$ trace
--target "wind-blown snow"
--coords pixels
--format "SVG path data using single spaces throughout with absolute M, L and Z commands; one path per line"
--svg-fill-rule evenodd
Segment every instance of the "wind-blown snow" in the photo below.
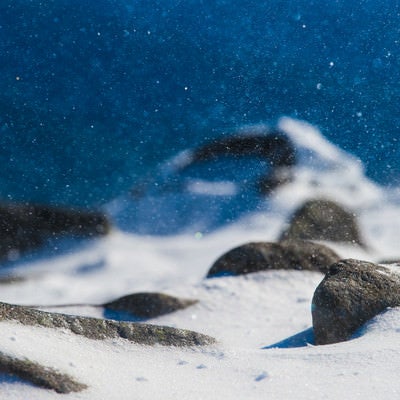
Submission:
M 366 249 L 329 243 L 343 258 L 352 257 L 372 261 L 399 257 L 398 240 L 400 229 L 400 191 L 383 189 L 365 178 L 359 161 L 326 141 L 317 129 L 305 123 L 285 118 L 279 124 L 298 148 L 300 164 L 296 167 L 294 181 L 279 190 L 250 213 L 235 221 L 208 232 L 190 228 L 178 234 L 165 236 L 139 235 L 132 230 L 116 228 L 107 238 L 79 244 L 68 251 L 68 243 L 59 243 L 60 251 L 49 248 L 8 266 L 2 270 L 28 276 L 28 280 L 1 287 L 1 301 L 22 304 L 54 304 L 77 303 L 99 304 L 120 296 L 138 291 L 155 290 L 182 297 L 198 299 L 199 303 L 184 310 L 150 320 L 150 323 L 190 329 L 216 337 L 218 344 L 206 348 L 184 349 L 145 346 L 127 343 L 123 340 L 94 341 L 64 332 L 24 326 L 10 322 L 1 322 L 2 341 L 0 350 L 19 357 L 27 357 L 48 366 L 56 367 L 88 385 L 89 389 L 77 394 L 65 395 L 69 399 L 218 399 L 225 398 L 248 399 L 328 399 L 361 398 L 365 400 L 381 398 L 397 398 L 400 393 L 398 374 L 400 366 L 400 310 L 393 309 L 373 319 L 348 342 L 324 346 L 306 345 L 312 340 L 310 304 L 315 288 L 323 278 L 322 274 L 303 271 L 271 271 L 236 277 L 204 279 L 209 268 L 220 255 L 235 246 L 251 241 L 272 241 L 278 238 L 293 211 L 307 198 L 326 197 L 345 204 L 358 216 L 362 232 L 368 245 Z M 0 381 L 0 398 L 15 399 L 54 399 L 60 396 L 54 392 L 40 389 L 3 375 Z M 102 317 L 101 309 L 89 306 L 63 308 L 58 311 Z M 125 207 L 117 202 L 125 200 L 116 199 L 111 208 L 115 215 Z

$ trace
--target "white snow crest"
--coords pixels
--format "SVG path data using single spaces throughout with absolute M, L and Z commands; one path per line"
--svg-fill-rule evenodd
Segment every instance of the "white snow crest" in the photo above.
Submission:
M 323 167 L 327 169 L 333 168 L 347 171 L 363 177 L 364 171 L 361 161 L 355 157 L 345 152 L 327 140 L 316 127 L 306 122 L 286 117 L 282 117 L 278 123 L 279 128 L 287 134 L 295 145 L 301 163 L 305 163 L 318 168 Z

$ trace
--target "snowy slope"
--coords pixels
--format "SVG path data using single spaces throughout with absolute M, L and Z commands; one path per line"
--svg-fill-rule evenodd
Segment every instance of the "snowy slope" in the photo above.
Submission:
M 188 229 L 185 233 L 166 236 L 142 236 L 117 227 L 109 236 L 96 241 L 80 243 L 69 249 L 69 242 L 56 244 L 61 249 L 48 248 L 7 266 L 1 271 L 28 277 L 25 281 L 1 286 L 1 301 L 20 304 L 41 304 L 46 305 L 72 303 L 98 304 L 129 293 L 147 290 L 156 290 L 177 296 L 198 299 L 199 303 L 184 310 L 150 320 L 150 323 L 189 329 L 216 337 L 217 344 L 209 347 L 183 349 L 131 344 L 122 339 L 97 341 L 75 336 L 67 332 L 23 326 L 13 322 L 1 322 L 2 341 L 0 351 L 20 357 L 26 357 L 68 373 L 90 387 L 76 394 L 62 395 L 36 387 L 0 374 L 0 398 L 15 399 L 54 399 L 60 397 L 75 399 L 218 399 L 222 398 L 255 399 L 291 399 L 396 398 L 400 392 L 397 372 L 400 366 L 400 311 L 395 309 L 375 318 L 349 342 L 317 347 L 305 343 L 312 340 L 310 303 L 314 290 L 323 277 L 320 273 L 300 271 L 270 271 L 243 276 L 208 279 L 204 278 L 212 263 L 223 253 L 237 245 L 256 240 L 272 241 L 277 239 L 292 213 L 305 199 L 324 196 L 345 204 L 357 215 L 363 235 L 368 245 L 367 249 L 329 243 L 343 258 L 350 257 L 373 261 L 400 256 L 397 239 L 400 232 L 400 191 L 379 187 L 364 177 L 360 162 L 327 142 L 315 128 L 298 121 L 282 119 L 279 126 L 288 134 L 299 150 L 300 163 L 296 168 L 294 181 L 279 190 L 260 207 L 241 219 L 208 233 Z M 102 317 L 101 309 L 89 306 L 60 308 L 60 312 Z

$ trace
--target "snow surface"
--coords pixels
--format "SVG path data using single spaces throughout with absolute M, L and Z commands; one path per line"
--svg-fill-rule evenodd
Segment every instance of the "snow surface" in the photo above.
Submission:
M 219 256 L 233 247 L 251 241 L 272 241 L 277 239 L 292 213 L 306 198 L 326 197 L 345 204 L 358 218 L 368 248 L 328 243 L 344 258 L 351 257 L 371 261 L 399 258 L 398 239 L 400 231 L 400 190 L 379 187 L 364 177 L 361 163 L 326 141 L 317 129 L 305 123 L 285 118 L 280 121 L 280 127 L 285 130 L 299 149 L 300 164 L 296 169 L 294 181 L 276 192 L 262 207 L 239 220 L 208 233 L 191 230 L 176 235 L 162 236 L 145 236 L 116 228 L 109 236 L 92 242 L 53 244 L 46 249 L 3 268 L 3 273 L 15 273 L 29 278 L 25 281 L 1 286 L 1 301 L 20 304 L 41 304 L 45 305 L 73 303 L 99 304 L 130 293 L 148 290 L 155 290 L 182 297 L 198 299 L 200 303 L 181 311 L 153 319 L 150 323 L 190 329 L 213 336 L 219 341 L 213 346 L 185 349 L 138 345 L 119 340 L 94 341 L 59 330 L 29 327 L 13 322 L 1 322 L 2 338 L 0 351 L 20 357 L 25 357 L 68 373 L 90 387 L 80 393 L 62 395 L 36 387 L 5 375 L 0 375 L 0 398 L 15 399 L 153 399 L 330 399 L 359 398 L 363 399 L 396 398 L 400 393 L 398 374 L 400 366 L 400 309 L 391 309 L 370 321 L 348 342 L 323 346 L 312 346 L 310 303 L 315 289 L 323 278 L 322 274 L 303 271 L 269 271 L 238 277 L 204 278 L 211 265 Z M 102 309 L 88 306 L 56 309 L 61 312 L 102 317 Z M 117 212 L 118 208 L 114 202 L 112 209 Z

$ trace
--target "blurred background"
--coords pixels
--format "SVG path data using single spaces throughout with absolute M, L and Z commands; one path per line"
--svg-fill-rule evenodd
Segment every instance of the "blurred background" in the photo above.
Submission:
M 317 126 L 333 142 L 361 159 L 369 177 L 384 185 L 398 185 L 400 180 L 399 110 L 400 90 L 400 4 L 389 0 L 286 1 L 232 0 L 154 0 L 1 0 L 0 8 L 0 200 L 31 201 L 49 204 L 96 207 L 127 191 L 156 168 L 158 164 L 185 148 L 192 148 L 207 140 L 228 134 L 242 125 L 261 122 L 273 123 L 283 115 L 303 119 Z

